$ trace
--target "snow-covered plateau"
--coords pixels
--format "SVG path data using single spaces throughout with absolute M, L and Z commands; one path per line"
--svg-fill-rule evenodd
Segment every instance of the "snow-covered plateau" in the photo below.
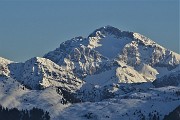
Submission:
M 152 40 L 138 33 L 123 31 L 111 26 L 106 26 L 95 30 L 86 38 L 79 36 L 61 43 L 59 47 L 41 57 L 35 57 L 30 59 L 23 63 L 19 63 L 8 60 L 4 58 L 0 57 L 0 105 L 8 108 L 31 109 L 34 107 L 40 108 L 50 113 L 51 120 L 84 120 L 88 119 L 97 120 L 163 120 L 165 115 L 167 115 L 180 105 L 180 55 L 159 45 Z

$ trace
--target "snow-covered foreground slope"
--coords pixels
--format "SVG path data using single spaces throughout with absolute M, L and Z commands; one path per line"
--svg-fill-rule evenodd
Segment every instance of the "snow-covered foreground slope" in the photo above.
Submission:
M 23 63 L 16 63 L 0 57 L 0 104 L 8 108 L 16 107 L 19 109 L 30 109 L 33 107 L 38 107 L 48 111 L 52 119 L 52 120 L 65 119 L 65 120 L 84 119 L 102 120 L 106 119 L 139 120 L 150 119 L 155 116 L 161 119 L 180 104 L 180 80 L 179 75 L 180 59 L 180 55 L 159 45 L 152 40 L 140 34 L 126 31 L 122 31 L 116 28 L 109 26 L 105 26 L 96 30 L 86 38 L 80 37 L 76 37 L 60 44 L 60 47 L 46 54 L 43 58 L 39 57 L 32 58 Z
M 62 104 L 63 100 L 63 96 L 57 93 L 57 89 L 54 87 L 50 87 L 43 90 L 29 90 L 15 80 L 10 78 L 4 78 L 0 77 L 0 104 L 6 107 L 11 108 L 15 107 L 19 109 L 30 109 L 34 107 L 41 108 L 49 112 L 52 120 L 75 120 L 73 119 L 82 120 L 90 119 L 95 120 L 105 120 L 103 119 L 119 120 L 120 119 L 125 120 L 129 119 L 134 120 L 140 120 L 144 118 L 148 119 L 153 117 L 154 115 L 159 116 L 160 120 L 164 118 L 164 115 L 166 115 L 180 104 L 180 94 L 178 94 L 180 91 L 180 87 L 171 87 L 153 88 L 153 85 L 151 83 L 133 84 L 121 84 L 118 86 L 122 89 L 118 89 L 115 93 L 115 95 L 113 98 L 107 99 L 97 102 L 87 102 L 72 104 L 70 103 L 66 104 Z
M 50 117 L 51 115 L 52 120 L 56 120 L 59 119 L 55 116 L 58 116 L 63 109 L 71 105 L 72 104 L 62 104 L 62 100 L 63 96 L 57 93 L 56 88 L 54 87 L 50 87 L 43 90 L 30 90 L 25 87 L 15 80 L 11 78 L 4 78 L 0 77 L 0 104 L 5 107 L 12 108 L 17 107 L 15 108 L 22 109 L 31 109 L 34 107 L 41 108 L 45 110 L 46 111 L 50 112 Z
M 180 100 L 174 100 L 166 102 L 155 100 L 150 100 L 132 99 L 134 98 L 128 99 L 121 99 L 115 98 L 117 99 L 112 99 L 104 101 L 91 103 L 87 102 L 81 104 L 77 104 L 73 105 L 66 109 L 61 113 L 59 118 L 62 120 L 74 120 L 72 119 L 83 120 L 89 119 L 98 120 L 146 120 L 153 119 L 154 115 L 155 116 L 161 120 L 165 117 L 163 116 L 166 115 L 171 111 L 177 107 L 179 104 L 180 106 Z M 142 94 L 145 95 L 147 94 Z M 161 98 L 164 99 L 166 98 Z

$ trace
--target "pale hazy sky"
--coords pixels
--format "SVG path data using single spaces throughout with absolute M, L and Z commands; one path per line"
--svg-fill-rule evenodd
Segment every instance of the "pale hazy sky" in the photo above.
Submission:
M 60 43 L 64 41 L 72 38 L 77 36 L 81 36 L 86 37 L 92 32 L 96 29 L 102 26 L 111 25 L 120 29 L 125 30 L 137 32 L 142 34 L 150 38 L 155 41 L 161 45 L 174 51 L 179 53 L 179 45 L 180 47 L 179 38 L 179 0 L 44 0 L 46 1 L 38 0 L 29 1 L 27 0 L 22 1 L 18 0 L 0 0 L 0 56 L 4 57 L 17 62 L 24 61 L 32 57 L 37 56 L 41 57 L 46 53 L 58 47 Z

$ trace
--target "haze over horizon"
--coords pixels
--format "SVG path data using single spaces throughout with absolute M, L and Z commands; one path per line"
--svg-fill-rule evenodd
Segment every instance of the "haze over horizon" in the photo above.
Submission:
M 77 36 L 81 36 L 86 37 L 96 29 L 103 26 L 110 25 L 122 30 L 123 31 L 130 31 L 137 32 L 153 40 L 164 47 L 169 49 L 180 54 L 179 45 L 180 47 L 179 38 L 179 0 L 167 1 L 169 0 L 161 1 L 157 1 L 153 0 L 147 1 L 140 0 L 130 1 L 132 0 L 124 1 L 100 1 L 102 0 L 94 1 L 89 0 L 85 1 L 80 0 L 74 1 L 52 1 L 54 2 L 46 1 L 13 1 L 0 1 L 0 12 L 1 16 L 0 23 L 0 56 L 9 59 L 13 61 L 22 62 L 36 56 L 42 57 L 46 53 L 58 47 L 62 42 L 70 39 Z

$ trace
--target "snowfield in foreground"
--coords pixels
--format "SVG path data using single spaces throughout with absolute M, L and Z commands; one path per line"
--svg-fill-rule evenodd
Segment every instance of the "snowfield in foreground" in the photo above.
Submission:
M 161 119 L 166 115 L 177 107 L 180 103 L 180 87 L 173 87 L 151 88 L 153 86 L 151 83 L 133 84 L 125 84 L 118 86 L 124 89 L 116 92 L 116 96 L 113 98 L 107 99 L 97 102 L 87 102 L 71 104 L 71 103 L 66 104 L 62 104 L 62 96 L 58 94 L 55 88 L 51 87 L 47 88 L 43 90 L 28 90 L 18 82 L 10 78 L 2 80 L 1 77 L 0 86 L 1 91 L 0 96 L 0 104 L 6 107 L 11 108 L 15 107 L 19 109 L 32 109 L 33 107 L 37 107 L 45 110 L 49 112 L 52 120 L 75 120 L 73 119 L 82 120 L 90 119 L 97 120 L 120 120 L 118 119 L 126 120 L 130 119 L 131 120 L 140 120 L 144 118 L 149 119 L 155 115 Z M 121 92 L 124 90 L 126 92 Z

